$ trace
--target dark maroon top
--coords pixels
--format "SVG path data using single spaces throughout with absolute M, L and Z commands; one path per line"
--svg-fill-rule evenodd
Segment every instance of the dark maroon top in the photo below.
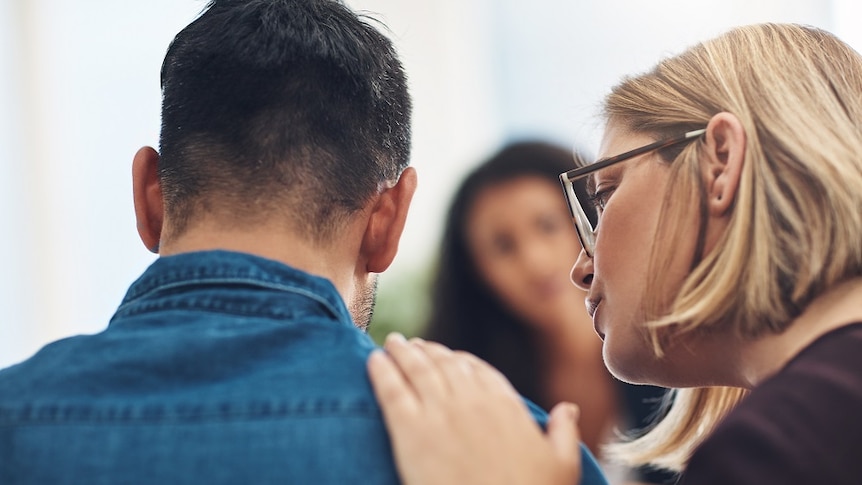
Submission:
M 680 481 L 684 485 L 808 484 L 827 485 L 862 485 L 862 322 L 833 331 L 821 337 L 795 357 L 785 368 L 753 390 L 751 394 L 730 413 L 711 436 L 697 449 Z

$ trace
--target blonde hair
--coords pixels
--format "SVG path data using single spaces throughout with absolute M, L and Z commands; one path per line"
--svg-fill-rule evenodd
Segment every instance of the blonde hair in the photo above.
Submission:
M 670 302 L 647 290 L 649 330 L 656 354 L 661 356 L 667 339 L 689 332 L 731 331 L 744 338 L 782 332 L 813 298 L 838 283 L 862 273 L 862 56 L 828 32 L 804 25 L 762 24 L 737 28 L 659 63 L 651 72 L 623 80 L 606 99 L 605 117 L 634 131 L 662 137 L 704 127 L 715 113 L 730 112 L 740 120 L 746 132 L 746 155 L 728 229 L 712 252 L 696 255 L 691 272 Z M 608 446 L 608 454 L 625 462 L 681 470 L 699 444 L 747 392 L 741 389 L 715 387 L 677 390 L 666 416 L 640 438 Z M 705 211 L 705 196 L 699 165 L 699 143 L 693 143 L 671 158 L 671 177 L 659 229 L 673 244 L 692 233 L 674 223 L 690 210 Z M 652 289 L 659 288 L 672 255 L 666 246 L 654 250 L 651 261 Z

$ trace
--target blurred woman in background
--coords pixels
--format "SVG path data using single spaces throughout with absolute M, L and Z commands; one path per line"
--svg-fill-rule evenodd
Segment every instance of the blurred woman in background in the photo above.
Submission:
M 627 420 L 630 411 L 620 399 L 632 395 L 638 408 L 651 404 L 643 398 L 659 395 L 664 390 L 647 386 L 631 387 L 614 380 L 603 364 L 600 340 L 584 307 L 585 292 L 571 284 L 569 272 L 580 247 L 559 183 L 559 174 L 577 165 L 570 150 L 540 141 L 525 141 L 506 146 L 467 175 L 454 196 L 445 225 L 441 251 L 433 284 L 430 319 L 424 337 L 456 349 L 468 351 L 486 360 L 503 373 L 521 394 L 548 410 L 560 401 L 576 402 L 582 411 L 581 434 L 584 443 L 600 458 L 600 445 L 613 438 L 613 431 Z M 634 414 L 649 414 L 637 409 Z

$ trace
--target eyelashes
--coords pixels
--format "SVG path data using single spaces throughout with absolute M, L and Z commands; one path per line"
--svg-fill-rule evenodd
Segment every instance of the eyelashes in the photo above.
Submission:
M 616 187 L 610 187 L 595 192 L 588 195 L 588 202 L 591 208 L 595 209 L 599 211 L 604 210 L 605 206 Z

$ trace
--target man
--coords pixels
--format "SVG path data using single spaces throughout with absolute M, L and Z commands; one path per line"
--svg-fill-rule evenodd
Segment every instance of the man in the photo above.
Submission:
M 161 75 L 163 97 L 160 151 L 142 147 L 133 159 L 134 202 L 139 234 L 145 245 L 162 256 L 133 284 L 106 330 L 98 335 L 75 337 L 50 344 L 31 359 L 0 372 L 0 482 L 4 484 L 122 484 L 306 483 L 310 484 L 397 483 L 386 433 L 366 379 L 365 360 L 374 343 L 361 331 L 370 321 L 376 278 L 393 260 L 416 183 L 415 169 L 408 168 L 411 105 L 403 69 L 389 40 L 339 2 L 320 0 L 214 0 L 200 16 L 177 35 L 166 53 Z
M 398 483 L 388 438 L 366 374 L 366 359 L 375 346 L 363 331 L 371 318 L 376 276 L 392 263 L 416 183 L 415 170 L 408 167 L 411 105 L 403 70 L 390 41 L 336 0 L 213 0 L 202 14 L 178 34 L 166 53 L 161 75 L 163 96 L 160 150 L 141 148 L 133 159 L 133 188 L 138 231 L 145 246 L 162 256 L 132 285 L 105 332 L 54 342 L 21 364 L 0 371 L 0 480 L 2 484 L 379 484 Z

